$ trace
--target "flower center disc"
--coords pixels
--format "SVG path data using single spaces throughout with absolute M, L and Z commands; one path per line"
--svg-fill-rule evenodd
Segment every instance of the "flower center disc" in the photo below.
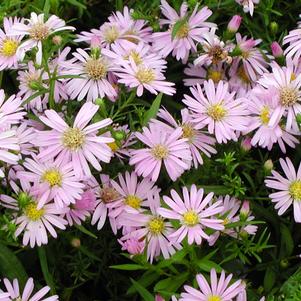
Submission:
M 218 121 L 222 120 L 225 116 L 226 115 L 226 111 L 222 105 L 218 104 L 210 106 L 207 111 L 208 116 L 210 116 L 213 120 Z
M 208 301 L 221 301 L 222 300 L 219 296 L 213 295 L 211 296 L 209 296 Z
M 34 203 L 29 203 L 25 208 L 25 214 L 30 220 L 35 221 L 39 220 L 43 215 L 44 213 L 44 209 L 37 209 L 37 205 Z
M 269 108 L 266 106 L 265 105 L 261 111 L 260 116 L 260 117 L 262 124 L 266 125 L 268 124 L 270 119 L 269 112 Z
M 100 58 L 98 59 L 89 59 L 86 63 L 85 68 L 87 73 L 90 77 L 91 78 L 95 80 L 99 80 L 105 77 L 107 73 L 107 67 L 105 62 L 104 59 Z
M 178 30 L 176 34 L 176 37 L 180 39 L 181 38 L 186 38 L 188 36 L 190 28 L 189 27 L 188 23 L 186 21 Z
M 158 160 L 160 160 L 164 159 L 168 156 L 169 152 L 166 146 L 159 144 L 156 145 L 152 148 L 151 153 L 154 157 L 155 158 Z
M 138 197 L 134 195 L 128 195 L 125 199 L 125 204 L 135 209 L 139 209 L 140 207 L 141 202 L 142 200 Z
M 187 212 L 183 214 L 183 223 L 188 226 L 193 226 L 197 224 L 198 224 L 199 220 L 199 218 L 196 212 L 191 210 L 192 211 L 187 211 Z
M 0 52 L 3 56 L 10 57 L 14 55 L 15 55 L 17 49 L 19 44 L 17 41 L 10 39 L 5 39 L 2 44 L 2 47 Z
M 155 78 L 155 75 L 153 70 L 149 68 L 143 67 L 141 67 L 136 73 L 136 77 L 140 83 L 148 83 L 152 82 Z
M 33 26 L 30 30 L 30 36 L 33 40 L 38 41 L 44 40 L 48 37 L 49 33 L 49 29 L 45 24 L 41 23 L 38 23 L 34 25 Z
M 297 180 L 297 181 L 292 182 L 289 188 L 289 192 L 291 196 L 294 200 L 295 201 L 301 201 L 301 180 Z
M 77 150 L 78 149 L 84 144 L 85 140 L 85 136 L 83 132 L 78 128 L 70 128 L 64 132 L 63 137 L 63 145 L 67 148 L 73 151 Z
M 154 218 L 150 221 L 148 226 L 151 233 L 155 235 L 158 235 L 163 232 L 164 228 L 164 222 L 162 218 L 158 217 Z
M 50 170 L 48 170 L 43 174 L 42 178 L 43 180 L 48 182 L 51 187 L 56 186 L 61 186 L 62 182 L 62 177 L 58 170 L 54 169 Z
M 286 87 L 284 87 L 280 92 L 280 103 L 284 106 L 288 107 L 294 105 L 298 100 L 298 94 L 296 90 Z

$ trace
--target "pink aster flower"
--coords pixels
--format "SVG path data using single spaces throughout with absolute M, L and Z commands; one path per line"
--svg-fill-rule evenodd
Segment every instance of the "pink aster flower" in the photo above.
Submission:
M 275 208 L 278 212 L 278 216 L 284 214 L 291 205 L 293 205 L 294 218 L 297 223 L 301 223 L 301 165 L 300 163 L 297 173 L 290 159 L 286 157 L 286 160 L 280 158 L 280 164 L 285 175 L 284 177 L 274 170 L 272 170 L 272 176 L 268 177 L 265 181 L 266 186 L 273 189 L 278 191 L 269 195 L 273 203 L 276 203 Z
M 271 150 L 274 144 L 278 143 L 281 149 L 284 154 L 286 152 L 285 143 L 292 147 L 295 147 L 295 144 L 298 143 L 298 139 L 293 136 L 291 132 L 286 131 L 281 127 L 280 123 L 280 119 L 272 126 L 269 125 L 271 117 L 278 106 L 277 92 L 274 90 L 267 90 L 259 86 L 253 89 L 248 98 L 248 109 L 250 112 L 249 122 L 250 121 L 248 128 L 244 133 L 250 133 L 255 130 L 256 130 L 252 138 L 251 143 L 254 146 L 258 145 L 269 150 Z M 278 118 L 282 118 L 279 115 Z
M 160 109 L 157 116 L 169 124 L 171 128 L 167 125 L 160 121 L 152 120 L 152 122 L 158 122 L 163 126 L 167 126 L 167 130 L 174 131 L 172 130 L 181 127 L 183 132 L 182 137 L 187 138 L 192 157 L 192 162 L 195 168 L 197 168 L 199 164 L 203 164 L 203 160 L 201 155 L 202 153 L 211 158 L 211 154 L 215 154 L 216 150 L 212 147 L 215 143 L 215 139 L 204 133 L 198 129 L 196 129 L 196 125 L 193 121 L 191 115 L 187 109 L 182 109 L 181 112 L 182 120 L 180 124 L 176 121 L 168 111 L 164 109 Z
M 19 23 L 23 21 L 17 18 L 6 17 L 3 19 L 3 23 L 4 29 L 0 29 L 0 71 L 6 69 L 16 69 L 18 66 L 17 57 L 16 53 L 19 45 L 23 36 L 23 35 L 10 36 L 9 33 L 10 32 L 12 27 L 17 23 Z
M 152 207 L 150 213 L 144 211 L 137 214 L 131 214 L 129 213 L 125 214 L 123 220 L 122 219 L 123 226 L 137 228 L 121 238 L 122 241 L 126 241 L 131 238 L 134 237 L 140 241 L 145 241 L 146 247 L 147 258 L 152 264 L 154 257 L 159 256 L 161 252 L 163 256 L 166 260 L 167 259 L 176 252 L 176 249 L 181 249 L 181 245 L 179 243 L 169 240 L 169 236 L 174 230 L 169 222 L 165 221 L 163 217 L 159 214 L 156 207 Z M 154 203 L 153 200 L 149 200 L 150 203 Z
M 189 8 L 185 2 L 181 5 L 179 14 L 170 6 L 166 0 L 161 0 L 161 10 L 163 14 L 167 19 L 160 19 L 160 25 L 169 25 L 169 30 L 162 32 L 153 33 L 154 50 L 164 57 L 166 57 L 171 53 L 178 60 L 182 60 L 183 63 L 186 63 L 190 52 L 196 52 L 197 50 L 196 43 L 202 41 L 202 35 L 211 28 L 217 25 L 205 21 L 212 15 L 212 11 L 205 7 L 199 10 L 197 5 L 189 17 L 187 10 Z M 187 19 L 178 29 L 174 37 L 171 36 L 175 25 L 179 22 L 184 20 Z
M 137 138 L 146 145 L 146 148 L 132 151 L 132 156 L 130 159 L 130 165 L 135 165 L 135 171 L 139 176 L 150 177 L 154 183 L 158 179 L 160 172 L 163 163 L 170 178 L 174 181 L 186 170 L 190 168 L 192 158 L 187 138 L 182 138 L 183 132 L 181 128 L 177 128 L 172 132 L 168 131 L 163 127 L 150 123 L 149 128 L 144 127 L 142 133 L 136 133 Z
M 208 130 L 210 134 L 214 133 L 218 143 L 224 143 L 230 140 L 237 141 L 237 131 L 241 131 L 245 130 L 248 124 L 248 117 L 247 119 L 248 112 L 244 103 L 247 99 L 243 98 L 235 98 L 235 92 L 229 92 L 228 84 L 220 81 L 216 88 L 213 81 L 209 80 L 208 82 L 204 82 L 204 93 L 199 85 L 198 85 L 189 89 L 195 98 L 184 94 L 185 99 L 183 101 L 193 113 L 193 122 L 197 123 L 197 128 L 201 128 L 208 124 Z
M 20 287 L 19 283 L 17 279 L 14 279 L 11 283 L 7 278 L 3 278 L 3 282 L 5 286 L 5 292 L 0 292 L 0 300 L 3 301 L 11 301 L 15 300 L 22 301 L 57 301 L 59 300 L 57 295 L 54 295 L 50 297 L 46 297 L 47 293 L 50 291 L 50 287 L 46 286 L 42 288 L 37 292 L 33 295 L 34 287 L 34 282 L 32 277 L 27 280 L 24 288 L 23 291 L 20 291 Z M 4 298 L 3 300 L 3 296 L 5 296 Z
M 90 102 L 86 102 L 81 108 L 76 116 L 72 128 L 53 110 L 45 110 L 45 116 L 40 116 L 40 120 L 53 130 L 47 131 L 39 131 L 36 144 L 41 147 L 38 158 L 47 161 L 52 158 L 58 156 L 60 160 L 72 161 L 72 165 L 76 176 L 81 178 L 83 175 L 90 176 L 91 174 L 90 168 L 87 162 L 89 162 L 96 170 L 100 171 L 101 169 L 100 160 L 107 163 L 111 160 L 112 153 L 107 143 L 112 143 L 114 139 L 107 137 L 97 135 L 99 130 L 111 124 L 112 120 L 108 118 L 89 125 L 88 124 L 99 109 L 99 106 L 95 105 Z
M 192 184 L 190 191 L 185 187 L 182 188 L 183 200 L 181 197 L 175 190 L 171 189 L 171 198 L 167 196 L 163 196 L 164 202 L 172 209 L 159 208 L 157 212 L 166 218 L 179 220 L 181 224 L 180 228 L 169 236 L 170 239 L 181 243 L 187 236 L 189 244 L 195 243 L 199 245 L 202 243 L 202 239 L 208 240 L 210 237 L 203 231 L 208 228 L 218 230 L 224 230 L 223 220 L 217 218 L 214 216 L 223 211 L 222 201 L 218 201 L 209 206 L 209 204 L 214 194 L 210 192 L 203 200 L 204 192 L 203 188 L 198 190 L 196 186 Z
M 144 250 L 145 246 L 145 240 L 140 240 L 134 237 L 130 237 L 130 238 L 124 241 L 123 241 L 119 239 L 118 242 L 121 244 L 122 248 L 123 251 L 127 251 L 129 254 L 133 255 L 142 254 Z
M 77 75 L 81 78 L 73 78 L 68 81 L 66 85 L 66 88 L 69 94 L 70 98 L 74 99 L 75 98 L 80 101 L 85 98 L 89 101 L 95 101 L 96 98 L 103 98 L 104 96 L 113 97 L 118 96 L 114 88 L 108 79 L 108 72 L 112 71 L 112 66 L 109 59 L 101 55 L 98 57 L 90 55 L 85 51 L 79 48 L 72 54 L 76 60 L 72 59 L 61 63 L 65 70 L 61 74 L 70 75 Z
M 292 66 L 286 67 L 281 67 L 273 63 L 272 69 L 272 73 L 267 73 L 262 76 L 259 80 L 259 84 L 270 91 L 272 90 L 276 90 L 278 104 L 270 118 L 269 125 L 270 126 L 277 124 L 279 120 L 282 116 L 286 116 L 286 125 L 285 129 L 288 131 L 293 130 L 297 132 L 299 129 L 296 119 L 297 114 L 301 113 L 301 74 L 297 75 L 295 74 Z
M 259 0 L 235 0 L 236 2 L 242 6 L 243 6 L 243 9 L 245 13 L 248 13 L 249 12 L 251 16 L 253 16 L 254 10 L 254 4 L 257 4 L 261 1 Z
M 32 11 L 30 19 L 25 19 L 24 23 L 18 23 L 13 25 L 11 29 L 9 34 L 12 36 L 29 35 L 29 38 L 18 47 L 17 54 L 18 58 L 22 61 L 24 59 L 25 53 L 35 47 L 39 48 L 36 55 L 36 62 L 40 65 L 42 61 L 42 42 L 46 39 L 51 35 L 57 32 L 65 30 L 75 30 L 75 28 L 70 26 L 65 26 L 65 23 L 66 22 L 54 15 L 50 16 L 46 23 L 44 20 L 44 14 L 37 14 Z
M 15 217 L 13 221 L 17 225 L 15 236 L 17 237 L 23 233 L 23 245 L 28 245 L 32 248 L 36 245 L 40 246 L 48 243 L 48 231 L 52 237 L 57 238 L 57 234 L 54 227 L 64 230 L 67 223 L 67 221 L 60 216 L 64 213 L 66 209 L 57 207 L 54 203 L 48 203 L 38 210 L 38 205 L 40 202 L 40 197 L 39 191 L 32 188 L 26 193 L 25 193 L 27 201 L 23 207 L 19 208 L 18 201 L 10 196 L 1 195 L 1 200 L 12 206 L 14 206 L 16 211 L 20 213 Z
M 85 184 L 80 183 L 77 177 L 75 176 L 72 163 L 58 160 L 51 160 L 43 162 L 36 157 L 36 155 L 32 155 L 32 159 L 27 157 L 23 165 L 28 171 L 20 171 L 18 174 L 21 182 L 33 183 L 40 190 L 41 196 L 38 205 L 38 209 L 43 207 L 48 199 L 53 199 L 56 205 L 61 208 L 67 205 L 74 204 L 80 199 Z
M 237 44 L 236 48 L 241 53 L 234 58 L 231 66 L 229 74 L 231 76 L 238 72 L 239 67 L 242 66 L 243 70 L 252 81 L 257 81 L 258 77 L 264 73 L 264 72 L 268 72 L 267 67 L 268 69 L 269 64 L 266 58 L 270 59 L 272 57 L 268 55 L 264 56 L 261 50 L 255 47 L 261 43 L 261 40 L 259 39 L 256 40 L 250 39 L 246 36 L 242 37 L 238 32 L 236 35 L 236 40 Z
M 226 277 L 225 271 L 222 271 L 219 280 L 215 269 L 211 269 L 210 274 L 210 281 L 209 283 L 203 275 L 199 273 L 196 277 L 196 280 L 200 289 L 200 291 L 190 286 L 186 285 L 184 286 L 185 292 L 181 294 L 179 301 L 189 301 L 187 300 L 196 301 L 213 301 L 218 300 L 227 301 L 236 300 L 237 296 L 246 288 L 239 279 L 230 285 L 230 282 L 233 276 L 234 275 L 230 274 Z
M 162 72 L 158 69 L 146 64 L 141 64 L 137 65 L 133 58 L 129 56 L 129 61 L 124 61 L 115 73 L 119 78 L 118 82 L 124 84 L 130 88 L 137 88 L 137 96 L 141 96 L 143 94 L 143 90 L 145 89 L 156 95 L 160 92 L 169 95 L 173 95 L 176 91 L 174 87 L 174 83 L 166 81 L 166 79 Z

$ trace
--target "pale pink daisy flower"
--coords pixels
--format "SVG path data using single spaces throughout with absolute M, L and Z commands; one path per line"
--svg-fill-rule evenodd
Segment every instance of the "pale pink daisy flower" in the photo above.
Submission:
M 174 83 L 166 81 L 166 79 L 162 72 L 158 69 L 146 64 L 141 64 L 137 65 L 133 58 L 129 56 L 129 61 L 124 61 L 115 73 L 119 78 L 118 82 L 124 84 L 130 88 L 137 88 L 136 96 L 142 96 L 144 89 L 145 89 L 156 95 L 160 92 L 169 95 L 173 95 L 176 91 L 174 87 Z
M 183 63 L 186 63 L 190 52 L 196 52 L 197 50 L 196 43 L 202 41 L 202 35 L 211 28 L 216 26 L 215 24 L 205 21 L 211 16 L 212 12 L 208 7 L 204 7 L 200 10 L 198 10 L 198 4 L 194 9 L 191 15 L 189 16 L 187 11 L 188 7 L 185 2 L 181 5 L 179 14 L 170 6 L 166 0 L 161 0 L 161 10 L 163 14 L 167 19 L 160 19 L 160 25 L 168 25 L 170 30 L 162 32 L 157 32 L 153 34 L 154 50 L 164 57 L 166 57 L 171 53 L 178 60 L 182 60 Z M 181 22 L 186 19 L 177 31 L 174 38 L 172 37 L 172 33 L 177 22 Z
M 131 151 L 132 155 L 129 162 L 130 165 L 135 165 L 135 171 L 139 176 L 150 177 L 154 183 L 158 179 L 160 172 L 163 163 L 170 178 L 174 181 L 186 170 L 190 168 L 192 158 L 187 138 L 182 138 L 183 132 L 181 128 L 177 128 L 172 132 L 168 131 L 163 127 L 150 123 L 148 128 L 143 126 L 143 133 L 136 133 L 137 138 L 146 145 L 146 148 Z
M 237 141 L 237 131 L 242 131 L 246 129 L 248 124 L 248 111 L 244 103 L 247 99 L 243 98 L 235 98 L 235 92 L 230 93 L 228 84 L 220 81 L 216 88 L 213 81 L 209 80 L 204 82 L 204 93 L 202 90 L 200 85 L 190 88 L 191 93 L 193 94 L 194 98 L 188 95 L 184 95 L 183 101 L 193 113 L 193 122 L 197 123 L 196 128 L 201 128 L 208 124 L 208 130 L 210 134 L 215 134 L 218 143 L 225 143 L 229 140 Z
M 11 95 L 8 99 L 5 100 L 5 93 L 3 89 L 1 89 L 0 92 L 0 127 L 8 128 L 12 125 L 18 124 L 23 118 L 26 113 L 23 109 L 22 104 L 22 99 L 19 97 L 15 97 L 15 95 Z
M 287 117 L 286 118 L 286 125 L 285 129 L 288 131 L 292 130 L 297 132 L 299 129 L 296 119 L 296 117 L 301 111 L 301 74 L 296 75 L 292 66 L 286 67 L 281 67 L 276 64 L 273 64 L 272 69 L 272 73 L 268 73 L 264 74 L 258 81 L 260 85 L 269 90 L 276 90 L 277 94 L 278 105 L 274 111 L 270 118 L 269 125 L 272 126 L 278 123 L 279 119 L 283 116 Z
M 69 80 L 66 84 L 66 88 L 71 99 L 77 98 L 79 101 L 85 98 L 89 101 L 95 101 L 96 98 L 111 97 L 115 97 L 117 94 L 114 88 L 108 79 L 108 72 L 112 71 L 112 65 L 109 59 L 104 56 L 95 57 L 90 55 L 85 51 L 79 48 L 72 55 L 78 60 L 71 60 L 60 63 L 64 68 L 61 74 L 70 75 L 77 75 L 81 78 L 73 78 Z
M 246 223 L 254 220 L 254 216 L 252 216 L 250 210 L 245 210 L 248 205 L 247 201 L 242 202 L 235 198 L 228 195 L 224 197 L 219 197 L 218 200 L 222 202 L 223 209 L 219 215 L 223 220 L 223 225 L 225 226 L 232 223 L 239 222 L 242 218 Z M 224 230 L 213 233 L 208 240 L 210 246 L 214 245 L 214 244 L 219 237 L 221 232 L 235 238 L 240 238 L 240 235 L 246 233 L 250 235 L 255 235 L 258 227 L 256 225 L 248 224 L 241 227 L 231 228 L 225 228 Z
M 259 0 L 235 0 L 236 2 L 242 6 L 243 6 L 243 9 L 245 13 L 250 13 L 251 16 L 253 16 L 254 10 L 254 4 L 257 4 L 261 1 Z
M 40 88 L 45 89 L 45 94 L 38 95 L 25 106 L 31 109 L 35 109 L 39 112 L 46 108 L 47 103 L 49 94 L 46 90 L 48 87 L 42 80 L 43 69 L 36 69 L 32 61 L 27 63 L 27 70 L 22 70 L 18 71 L 18 75 L 17 79 L 19 82 L 19 91 L 17 95 L 18 97 L 22 97 L 24 102 L 30 97 L 37 93 Z
M 275 208 L 278 212 L 278 216 L 284 214 L 291 205 L 293 205 L 294 219 L 297 223 L 301 223 L 301 165 L 300 163 L 297 173 L 290 159 L 288 158 L 285 160 L 281 158 L 280 160 L 280 164 L 285 175 L 284 177 L 274 170 L 272 170 L 272 176 L 267 177 L 265 181 L 266 186 L 273 189 L 278 191 L 269 195 L 273 203 L 276 203 Z
M 38 206 L 40 198 L 39 191 L 32 187 L 26 194 L 27 202 L 22 208 L 19 208 L 18 201 L 10 196 L 1 195 L 1 200 L 12 206 L 14 206 L 16 211 L 20 211 L 13 221 L 16 225 L 16 229 L 15 236 L 18 237 L 23 233 L 23 238 L 22 242 L 24 246 L 30 245 L 32 249 L 36 245 L 40 246 L 48 243 L 48 231 L 52 237 L 57 238 L 57 234 L 54 227 L 55 227 L 65 231 L 67 222 L 61 215 L 65 213 L 66 208 L 59 208 L 53 203 L 48 203 L 38 210 Z
M 65 207 L 66 205 L 75 204 L 77 200 L 81 199 L 84 186 L 74 174 L 73 165 L 71 162 L 56 160 L 51 160 L 44 162 L 40 161 L 33 153 L 32 158 L 26 158 L 23 166 L 29 171 L 20 171 L 18 174 L 21 182 L 33 183 L 40 191 L 41 196 L 38 205 L 38 209 L 43 207 L 48 199 L 53 199 L 56 205 L 61 208 Z
M 163 257 L 167 259 L 176 252 L 176 249 L 181 249 L 182 247 L 179 243 L 168 240 L 170 235 L 174 230 L 170 222 L 165 221 L 163 217 L 159 214 L 156 207 L 151 207 L 151 213 L 147 213 L 146 211 L 140 212 L 138 214 L 134 214 L 126 213 L 122 221 L 123 226 L 137 228 L 121 238 L 122 241 L 126 241 L 131 238 L 134 237 L 140 241 L 145 241 L 146 247 L 147 259 L 152 263 L 154 258 L 158 256 L 162 253 Z M 153 200 L 149 200 L 150 203 L 154 203 Z
M 122 197 L 118 192 L 112 185 L 111 180 L 109 176 L 104 174 L 100 174 L 101 183 L 101 187 L 94 178 L 94 184 L 91 185 L 94 187 L 95 194 L 96 192 L 97 202 L 96 207 L 92 217 L 91 224 L 94 225 L 97 223 L 97 229 L 100 230 L 104 226 L 109 210 L 108 205 L 117 201 Z M 115 218 L 109 217 L 111 227 L 114 234 L 117 234 L 117 224 Z
M 16 18 L 8 17 L 10 18 L 4 17 L 3 22 L 4 30 L 0 29 L 0 71 L 6 69 L 16 69 L 18 66 L 18 61 L 16 53 L 17 53 L 17 49 L 23 37 L 23 35 L 18 35 L 13 37 L 8 35 L 13 25 L 15 24 L 23 21 L 19 19 L 15 17 Z
M 19 283 L 17 279 L 14 279 L 12 282 L 5 278 L 4 277 L 3 281 L 5 288 L 6 291 L 4 293 L 0 293 L 0 300 L 3 301 L 11 301 L 15 300 L 20 301 L 58 301 L 59 299 L 57 295 L 55 295 L 48 297 L 46 296 L 50 290 L 50 287 L 46 286 L 42 288 L 37 292 L 33 295 L 34 289 L 34 283 L 33 278 L 28 278 L 28 279 L 23 290 L 24 291 L 20 291 L 20 287 Z M 8 295 L 6 298 L 2 299 L 2 296 Z
M 22 61 L 24 59 L 25 53 L 35 47 L 39 48 L 36 55 L 36 62 L 40 65 L 42 61 L 42 42 L 48 38 L 51 35 L 57 32 L 67 30 L 75 30 L 75 28 L 71 26 L 66 26 L 65 22 L 61 19 L 54 15 L 50 16 L 46 23 L 44 20 L 44 14 L 37 14 L 32 11 L 30 19 L 25 19 L 24 23 L 18 23 L 13 25 L 11 29 L 9 34 L 12 36 L 18 35 L 29 35 L 29 38 L 18 47 L 17 54 L 18 58 Z
M 238 32 L 236 38 L 237 45 L 235 49 L 240 53 L 233 60 L 229 73 L 230 77 L 238 72 L 239 67 L 242 66 L 243 70 L 247 75 L 253 82 L 257 81 L 258 77 L 264 73 L 264 72 L 268 72 L 267 68 L 269 67 L 269 63 L 265 57 L 271 60 L 271 56 L 267 55 L 264 56 L 261 50 L 255 47 L 261 43 L 260 39 L 255 40 L 251 38 L 249 40 L 247 36 L 242 37 Z
M 164 208 L 162 207 L 157 210 L 159 214 L 166 218 L 178 220 L 180 221 L 180 228 L 169 236 L 170 239 L 180 243 L 187 237 L 189 245 L 195 243 L 199 245 L 201 244 L 203 239 L 209 240 L 210 236 L 203 230 L 207 229 L 224 230 L 223 220 L 214 217 L 218 214 L 223 211 L 222 201 L 218 201 L 210 205 L 209 204 L 214 194 L 210 192 L 203 200 L 204 192 L 203 188 L 198 190 L 196 186 L 192 185 L 189 191 L 186 186 L 182 188 L 183 200 L 181 197 L 173 188 L 171 191 L 171 198 L 167 196 L 163 196 L 164 201 L 171 209 Z
M 130 173 L 126 171 L 123 177 L 122 173 L 118 175 L 118 182 L 111 180 L 111 185 L 118 193 L 121 196 L 119 200 L 106 204 L 110 210 L 109 216 L 118 220 L 123 218 L 122 215 L 125 212 L 129 212 L 134 214 L 145 209 L 160 203 L 159 197 L 159 193 L 160 189 L 155 185 L 155 183 L 146 178 L 141 181 L 139 181 L 137 176 L 135 172 Z M 149 195 L 154 196 L 150 199 L 155 201 L 155 204 L 149 204 Z
M 179 301 L 227 301 L 236 300 L 237 296 L 246 288 L 242 284 L 241 280 L 236 281 L 230 285 L 230 282 L 233 276 L 234 275 L 230 274 L 226 277 L 225 270 L 222 271 L 219 280 L 215 269 L 211 269 L 210 274 L 210 282 L 207 281 L 205 277 L 201 274 L 196 275 L 196 280 L 200 289 L 200 291 L 190 286 L 186 285 L 184 286 L 185 292 L 182 293 Z
M 280 124 L 280 119 L 272 126 L 269 125 L 270 119 L 278 105 L 277 92 L 274 90 L 267 90 L 259 86 L 255 87 L 249 95 L 248 100 L 248 109 L 250 112 L 249 122 L 250 121 L 248 128 L 244 133 L 250 133 L 256 131 L 253 135 L 251 142 L 253 146 L 259 145 L 261 147 L 271 150 L 274 144 L 278 143 L 281 149 L 284 154 L 286 152 L 285 143 L 292 147 L 295 147 L 295 144 L 298 143 L 298 139 L 292 135 L 292 132 L 288 132 L 283 129 Z M 279 115 L 278 118 L 282 118 Z
M 182 120 L 179 124 L 166 109 L 160 109 L 156 116 L 162 119 L 169 124 L 170 125 L 164 124 L 163 122 L 156 120 L 152 120 L 152 122 L 158 122 L 163 126 L 167 126 L 167 130 L 174 131 L 172 130 L 181 127 L 183 132 L 182 137 L 188 139 L 187 144 L 188 142 L 192 157 L 192 162 L 195 168 L 197 168 L 199 164 L 203 165 L 203 160 L 201 155 L 202 153 L 211 158 L 211 154 L 215 154 L 216 150 L 212 147 L 215 143 L 215 139 L 204 133 L 198 129 L 196 129 L 196 124 L 192 122 L 193 120 L 187 108 L 181 110 L 181 114 Z M 169 128 L 169 125 L 172 127 L 172 129 Z
M 37 139 L 34 143 L 41 147 L 38 158 L 46 161 L 57 156 L 62 160 L 71 161 L 76 177 L 82 177 L 83 175 L 90 176 L 91 174 L 90 168 L 88 162 L 98 171 L 102 170 L 99 160 L 109 164 L 112 154 L 110 147 L 106 144 L 112 143 L 115 139 L 98 135 L 98 130 L 103 128 L 111 124 L 112 120 L 108 118 L 89 125 L 88 124 L 100 107 L 90 102 L 86 102 L 81 108 L 76 116 L 72 128 L 53 110 L 47 110 L 44 112 L 45 116 L 40 116 L 40 120 L 53 130 L 47 131 L 38 131 Z
M 88 189 L 82 193 L 81 198 L 76 200 L 74 204 L 70 204 L 69 208 L 70 209 L 66 212 L 65 217 L 71 227 L 74 223 L 75 224 L 79 225 L 88 218 L 95 209 L 96 203 L 96 197 L 95 193 L 92 189 Z

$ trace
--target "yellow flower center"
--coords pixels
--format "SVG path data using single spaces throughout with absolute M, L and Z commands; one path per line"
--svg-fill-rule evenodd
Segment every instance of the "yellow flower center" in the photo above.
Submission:
M 36 23 L 38 24 L 34 24 L 32 28 L 31 28 L 29 33 L 31 38 L 34 40 L 39 41 L 44 40 L 48 37 L 49 33 L 49 28 L 43 23 Z
M 100 196 L 103 202 L 106 203 L 110 203 L 118 199 L 120 195 L 119 194 L 114 188 L 110 187 L 104 187 L 100 192 Z
M 129 55 L 130 55 L 136 64 L 136 65 L 140 65 L 142 62 L 142 60 L 139 54 L 140 53 L 135 52 L 137 51 L 132 50 Z
M 211 295 L 213 296 L 208 296 L 210 297 L 206 300 L 209 301 L 222 301 L 222 300 L 219 296 L 215 295 Z
M 188 226 L 194 226 L 199 223 L 199 219 L 198 215 L 195 211 L 191 210 L 183 214 L 183 223 Z
M 301 180 L 297 180 L 293 182 L 292 182 L 289 187 L 289 192 L 291 196 L 294 200 L 295 201 L 301 201 Z
M 211 48 L 208 54 L 209 54 L 210 57 L 212 57 L 212 62 L 213 64 L 217 64 L 221 61 L 226 58 L 226 55 L 223 50 L 220 46 L 217 45 L 212 47 Z
M 32 202 L 27 205 L 24 210 L 25 214 L 30 220 L 35 221 L 39 220 L 44 214 L 44 209 L 39 209 L 38 211 L 36 203 Z
M 155 217 L 149 222 L 148 227 L 150 232 L 154 235 L 158 235 L 162 233 L 164 229 L 164 222 L 162 218 L 160 217 Z
M 261 111 L 260 116 L 260 117 L 262 124 L 267 125 L 269 122 L 270 118 L 269 114 L 270 116 L 269 111 L 269 107 L 265 106 L 264 106 Z
M 293 73 L 292 72 L 290 80 L 293 81 L 296 79 L 296 75 L 297 74 Z
M 67 148 L 73 151 L 74 151 L 80 148 L 85 142 L 85 136 L 83 132 L 78 128 L 70 128 L 64 132 L 63 137 L 63 145 Z
M 86 71 L 90 78 L 97 80 L 101 79 L 105 77 L 107 73 L 107 66 L 104 60 L 105 59 L 99 58 L 97 59 L 91 59 L 87 60 L 85 67 Z
M 152 148 L 151 153 L 154 157 L 155 158 L 159 160 L 165 159 L 168 156 L 169 152 L 167 147 L 163 145 L 159 144 L 156 145 Z
M 190 30 L 189 26 L 187 22 L 185 22 L 179 29 L 176 34 L 175 36 L 180 39 L 181 38 L 186 38 L 188 35 Z
M 136 73 L 136 77 L 140 83 L 148 83 L 152 82 L 155 78 L 155 74 L 153 70 L 150 68 L 145 67 L 140 67 Z
M 112 26 L 108 26 L 105 31 L 104 34 L 104 38 L 107 43 L 112 43 L 119 38 L 119 34 L 120 35 L 117 27 L 113 25 Z
M 231 221 L 227 218 L 226 217 L 223 221 L 223 225 L 225 225 L 229 223 Z
M 285 87 L 281 89 L 280 94 L 280 102 L 282 105 L 287 107 L 290 106 L 294 105 L 298 100 L 298 94 L 296 90 L 288 87 Z
M 238 76 L 242 81 L 243 82 L 247 84 L 249 84 L 251 81 L 249 77 L 245 71 L 243 66 L 242 66 L 238 68 L 237 73 Z
M 128 195 L 125 199 L 125 204 L 135 209 L 141 208 L 140 207 L 140 205 L 142 201 L 140 198 L 134 195 Z
M 9 39 L 5 39 L 2 44 L 2 48 L 1 48 L 0 52 L 3 56 L 10 57 L 14 55 L 15 55 L 16 52 L 19 44 L 18 41 L 13 40 L 8 38 Z
M 226 111 L 224 107 L 222 105 L 218 104 L 210 106 L 207 111 L 208 116 L 210 116 L 213 120 L 218 121 L 222 120 L 225 116 L 226 115 Z
M 223 76 L 221 72 L 216 70 L 209 69 L 207 75 L 208 79 L 214 80 L 213 81 L 214 83 L 218 83 L 221 79 L 222 81 Z
M 56 186 L 61 186 L 62 182 L 62 176 L 58 170 L 54 169 L 49 169 L 51 170 L 47 170 L 42 176 L 42 179 L 43 181 L 47 181 L 51 187 Z
M 193 127 L 192 128 L 191 124 L 185 123 L 187 124 L 183 124 L 182 127 L 183 134 L 182 135 L 183 138 L 187 138 L 189 141 L 191 143 L 195 135 L 195 131 Z
M 120 149 L 119 148 L 119 147 L 115 141 L 107 144 L 111 149 L 114 153 L 115 152 Z

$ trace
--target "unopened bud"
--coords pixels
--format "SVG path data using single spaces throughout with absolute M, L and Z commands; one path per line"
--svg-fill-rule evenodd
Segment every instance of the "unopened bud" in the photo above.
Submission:
M 271 22 L 270 25 L 270 29 L 273 34 L 276 34 L 278 32 L 279 26 L 277 22 Z
M 81 246 L 81 242 L 79 238 L 73 238 L 71 241 L 71 246 L 73 246 L 75 248 L 79 248 Z
M 244 138 L 241 142 L 241 147 L 244 151 L 248 152 L 252 147 L 251 142 L 251 138 L 247 137 L 248 138 Z
M 55 45 L 59 46 L 62 42 L 62 37 L 58 35 L 54 35 L 56 36 L 53 36 L 52 41 Z
M 230 33 L 236 33 L 238 30 L 240 26 L 242 19 L 242 17 L 238 15 L 233 16 L 232 18 L 228 24 L 227 28 Z
M 284 269 L 288 267 L 289 263 L 290 262 L 286 259 L 282 259 L 280 262 L 280 267 Z
M 18 204 L 20 208 L 24 208 L 29 202 L 31 199 L 31 197 L 25 192 L 21 192 L 18 196 Z
M 29 86 L 31 90 L 35 90 L 36 91 L 40 90 L 44 88 L 41 83 L 40 81 L 33 80 L 29 82 L 28 86 Z
M 264 164 L 264 169 L 269 172 L 273 169 L 274 165 L 273 166 L 273 161 L 270 159 L 268 159 Z
M 249 201 L 245 200 L 245 202 L 244 200 L 241 208 L 240 211 L 240 218 L 243 222 L 244 221 L 248 218 L 250 211 L 250 206 Z
M 118 141 L 124 140 L 125 138 L 125 132 L 123 131 L 116 131 L 112 133 L 113 138 Z
M 278 58 L 283 56 L 283 51 L 281 47 L 278 42 L 274 41 L 273 43 L 272 41 L 271 47 L 272 53 L 275 58 Z

